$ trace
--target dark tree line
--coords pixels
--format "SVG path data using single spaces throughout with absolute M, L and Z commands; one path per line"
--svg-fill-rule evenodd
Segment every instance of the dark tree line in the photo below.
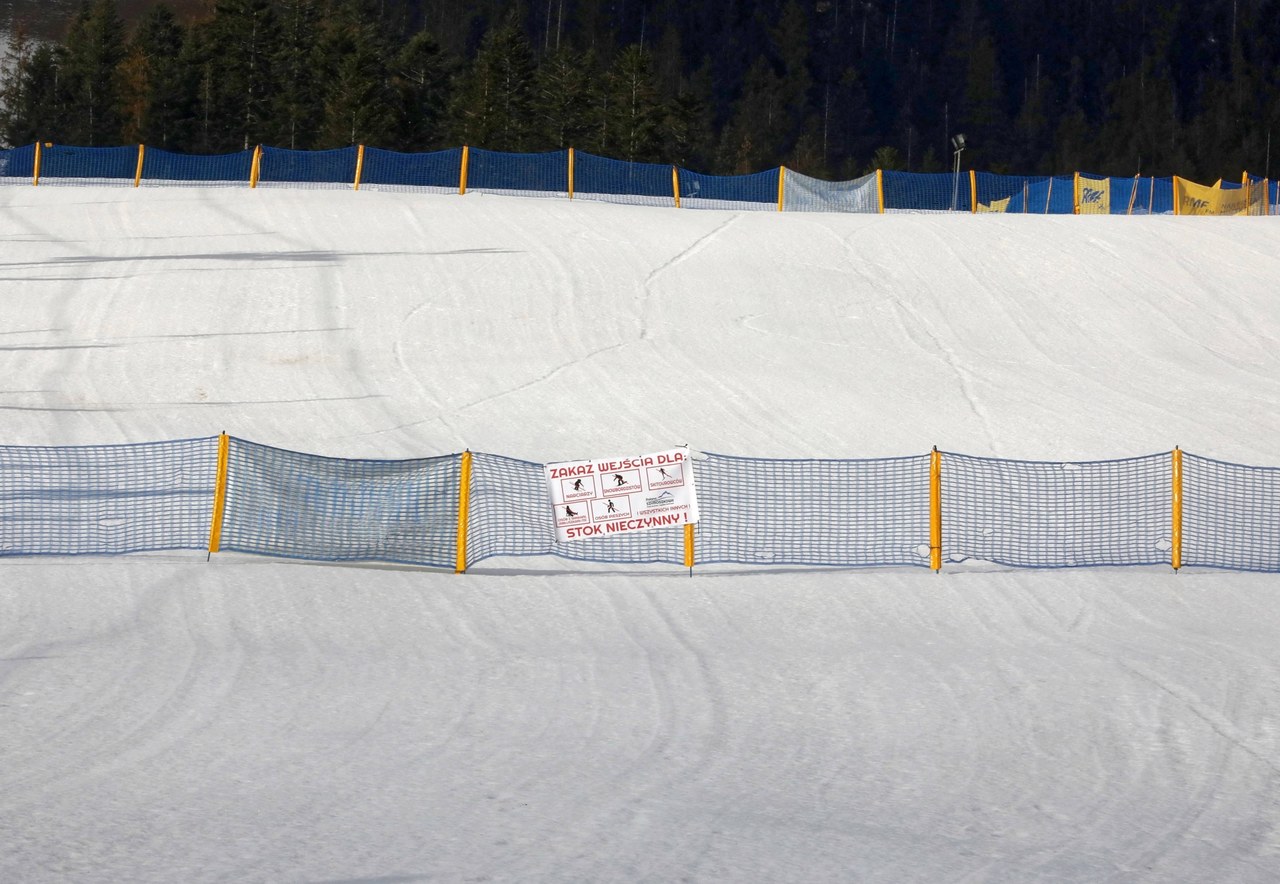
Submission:
M 532 0 L 528 5 L 485 0 L 218 0 L 190 20 L 160 2 L 126 24 L 113 0 L 95 0 L 79 9 L 57 44 L 35 42 L 16 29 L 7 48 L 9 70 L 0 86 L 0 135 L 9 146 L 43 140 L 82 145 L 145 144 L 192 153 L 233 151 L 258 143 L 317 150 L 361 143 L 409 152 L 468 144 L 501 151 L 545 151 L 569 146 L 627 160 L 670 162 L 721 174 L 752 172 L 783 164 L 808 174 L 847 179 L 874 168 L 938 171 L 950 167 L 950 135 L 966 133 L 965 167 L 1023 174 L 1086 172 L 1238 179 L 1241 169 L 1272 176 L 1272 137 L 1280 128 L 1280 0 L 721 0 L 715 4 L 670 0 Z

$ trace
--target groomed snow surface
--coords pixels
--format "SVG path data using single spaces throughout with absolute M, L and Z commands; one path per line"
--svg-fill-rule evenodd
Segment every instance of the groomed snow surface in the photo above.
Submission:
M 623 568 L 539 559 L 487 560 L 464 575 L 406 568 L 334 566 L 196 553 L 93 559 L 0 559 L 0 881 L 352 882 L 473 881 L 1272 882 L 1280 878 L 1280 584 L 1276 576 L 1158 568 L 1020 571 L 967 562 L 936 575 L 924 569 Z M 689 445 L 731 455 L 865 458 L 943 450 L 1028 459 L 1095 459 L 1183 449 L 1238 462 L 1280 466 L 1280 219 L 784 215 L 628 207 L 579 201 L 284 190 L 56 188 L 0 188 L 0 443 L 36 445 L 129 442 L 231 433 L 257 442 L 335 456 L 401 458 L 475 449 L 545 462 Z

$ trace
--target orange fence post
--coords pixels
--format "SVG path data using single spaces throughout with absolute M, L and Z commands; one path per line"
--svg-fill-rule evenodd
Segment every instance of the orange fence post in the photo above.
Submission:
M 42 156 L 42 145 L 40 141 L 35 142 L 35 153 L 33 173 L 33 186 L 38 186 L 39 182 Z
M 472 453 L 468 450 L 462 453 L 461 458 L 456 549 L 456 573 L 465 573 L 467 565 L 467 534 L 469 515 L 469 503 L 472 463 Z
M 1080 173 L 1075 171 L 1073 179 L 1073 214 L 1080 215 Z
M 219 551 L 225 508 L 229 461 L 229 436 L 224 432 L 218 436 L 218 446 L 214 501 L 208 548 L 208 554 Z
M 1176 571 L 1182 567 L 1183 487 L 1183 474 L 1182 453 L 1179 447 L 1175 447 L 1172 454 L 1172 524 L 1171 547 L 1171 567 Z
M 568 148 L 568 197 L 571 201 L 574 197 L 574 184 L 575 162 L 575 152 L 573 147 Z
M 693 524 L 686 524 L 684 527 L 684 565 L 692 571 L 694 565 L 695 555 L 695 537 Z
M 970 174 L 971 204 L 971 214 L 976 214 L 978 205 L 977 195 L 976 172 L 971 169 Z
M 357 160 L 354 181 L 354 190 L 358 191 L 360 187 L 365 150 L 365 145 L 361 144 L 358 147 Z
M 681 208 L 679 186 L 678 167 L 672 164 L 672 179 L 674 203 L 676 208 Z
M 255 146 L 252 161 L 250 177 L 250 188 L 256 188 L 259 180 L 262 148 L 260 144 Z
M 878 210 L 880 214 L 885 214 L 884 184 L 883 183 L 883 169 L 876 169 L 876 175 L 878 206 Z
M 143 144 L 139 144 L 135 178 L 134 184 L 135 188 L 140 186 L 142 175 L 144 160 L 144 155 L 145 149 Z
M 931 453 L 930 460 L 930 566 L 936 572 L 940 572 L 942 561 L 942 524 L 941 501 L 941 454 L 935 445 Z
M 459 187 L 459 195 L 465 195 L 466 191 L 469 159 L 469 146 L 464 145 L 462 149 L 462 154 Z

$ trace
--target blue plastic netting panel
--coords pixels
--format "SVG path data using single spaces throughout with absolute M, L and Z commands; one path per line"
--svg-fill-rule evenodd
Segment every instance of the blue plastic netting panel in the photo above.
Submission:
M 696 563 L 720 563 L 852 566 L 912 565 L 930 566 L 930 456 L 858 460 L 780 460 L 708 455 L 694 463 L 701 518 L 696 530 Z
M 1269 187 L 1269 210 L 1268 214 L 1280 214 L 1280 181 L 1271 181 Z
M 324 561 L 376 561 L 445 567 L 455 566 L 460 468 L 459 455 L 399 461 L 338 459 L 289 451 L 232 438 L 230 449 L 222 549 L 256 554 Z
M 217 460 L 217 438 L 207 438 L 127 445 L 60 447 L 0 446 L 0 556 L 29 555 L 109 555 L 145 551 L 207 548 L 213 508 Z
M 975 175 L 978 198 L 978 212 L 997 212 L 1021 214 L 1072 214 L 1074 210 L 1073 179 L 1054 178 L 1046 176 L 1028 177 L 998 175 L 979 171 Z M 963 180 L 960 187 L 967 186 Z
M 494 556 L 524 556 L 551 555 L 572 560 L 629 564 L 664 563 L 680 565 L 684 563 L 684 532 L 681 526 L 628 534 L 592 538 L 561 543 L 556 541 L 549 493 L 542 465 L 493 454 L 473 453 L 467 543 L 467 560 L 470 565 Z
M 118 185 L 133 186 L 137 172 L 138 147 L 81 147 L 55 145 L 43 147 L 41 151 L 40 185 Z
M 472 148 L 469 151 L 466 190 L 476 192 L 525 196 L 568 197 L 568 150 L 531 154 L 498 152 Z
M 144 151 L 142 177 L 142 186 L 167 186 L 171 185 L 217 187 L 245 187 L 249 185 L 252 168 L 253 151 L 249 150 L 217 155 L 187 155 L 149 147 Z
M 0 151 L 0 185 L 9 184 L 32 184 L 34 179 L 35 144 Z
M 1280 572 L 1280 468 L 1244 466 L 1183 453 L 1183 564 L 1252 571 Z
M 1057 567 L 1168 564 L 1172 545 L 1171 454 L 1161 454 L 1121 460 L 1070 463 L 1003 460 L 945 453 L 942 464 L 942 511 L 944 561 L 983 560 L 1017 567 Z
M 812 177 L 787 169 L 785 173 L 783 188 L 783 204 L 785 212 L 824 212 L 879 213 L 879 202 L 877 179 L 875 173 L 850 181 L 832 182 Z
M 354 186 L 358 149 L 354 147 L 317 151 L 303 151 L 269 147 L 263 147 L 260 161 L 258 186 L 276 186 L 305 187 L 319 189 L 335 189 L 350 188 Z
M 361 189 L 459 193 L 461 181 L 462 148 L 423 153 L 403 153 L 375 148 L 366 148 L 361 175 Z
M 748 211 L 757 210 L 778 211 L 778 187 L 780 170 L 775 168 L 764 172 L 746 175 L 720 176 L 705 174 L 679 168 L 678 177 L 682 208 Z
M 1151 213 L 1152 199 L 1152 178 L 1118 178 L 1112 177 L 1110 181 L 1110 214 L 1115 215 L 1146 215 Z
M 883 174 L 884 206 L 886 212 L 961 211 L 970 212 L 972 208 L 970 181 L 968 171 L 962 171 L 958 176 L 950 173 L 911 173 L 885 170 Z
M 1152 183 L 1153 190 L 1150 202 L 1152 214 L 1170 214 L 1174 212 L 1174 199 L 1173 178 L 1156 178 Z
M 626 162 L 598 156 L 575 150 L 574 185 L 574 198 L 629 204 L 673 207 L 675 203 L 674 197 L 673 166 L 665 164 Z

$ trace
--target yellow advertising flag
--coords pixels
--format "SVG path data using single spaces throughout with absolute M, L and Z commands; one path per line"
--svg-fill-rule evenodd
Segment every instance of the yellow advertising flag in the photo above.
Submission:
M 1083 175 L 1079 177 L 1079 214 L 1099 214 L 1106 215 L 1111 213 L 1110 198 L 1110 178 L 1095 179 Z

